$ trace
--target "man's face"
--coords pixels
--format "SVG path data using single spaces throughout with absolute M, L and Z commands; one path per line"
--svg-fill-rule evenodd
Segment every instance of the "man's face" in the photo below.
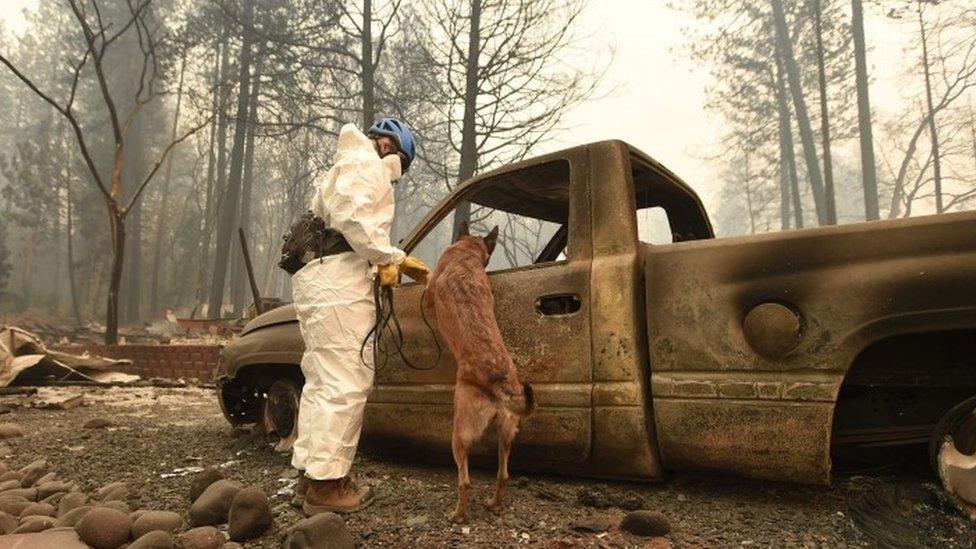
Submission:
M 396 142 L 391 137 L 385 136 L 379 136 L 375 141 L 377 151 L 380 157 L 384 157 L 390 154 L 395 154 L 398 152 Z
M 382 158 L 392 154 L 397 154 L 401 160 L 401 165 L 406 159 L 405 155 L 399 151 L 395 140 L 388 136 L 380 136 L 373 139 L 379 156 Z

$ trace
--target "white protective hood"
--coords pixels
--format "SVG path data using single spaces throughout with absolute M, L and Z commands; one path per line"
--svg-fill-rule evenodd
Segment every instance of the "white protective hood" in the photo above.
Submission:
M 397 160 L 384 162 L 378 155 L 373 141 L 352 124 L 346 124 L 340 131 L 334 164 L 318 187 L 309 208 L 329 225 L 343 234 L 355 252 L 372 265 L 400 264 L 406 255 L 390 244 L 390 233 L 394 211 L 394 196 L 392 183 L 400 177 L 399 159 L 394 154 L 387 157 Z

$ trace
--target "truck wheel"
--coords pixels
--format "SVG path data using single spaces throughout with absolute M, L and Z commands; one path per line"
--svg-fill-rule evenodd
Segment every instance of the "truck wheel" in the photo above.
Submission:
M 976 453 L 976 412 L 976 397 L 972 397 L 959 403 L 949 410 L 940 420 L 933 430 L 929 443 L 929 456 L 931 465 L 937 474 L 939 474 L 939 454 L 946 436 L 951 436 L 957 450 L 962 454 L 969 455 Z
M 297 421 L 302 385 L 296 380 L 287 378 L 275 381 L 268 390 L 265 401 L 263 420 L 267 432 L 274 432 L 282 439 L 275 445 L 275 450 L 281 452 L 290 451 L 297 436 Z

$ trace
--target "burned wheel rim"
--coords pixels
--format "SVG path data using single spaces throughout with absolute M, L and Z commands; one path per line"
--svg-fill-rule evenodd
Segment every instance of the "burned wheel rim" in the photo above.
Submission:
M 956 449 L 962 454 L 969 455 L 976 453 L 976 405 L 976 397 L 972 397 L 954 406 L 943 416 L 933 430 L 929 444 L 929 455 L 931 464 L 934 470 L 939 474 L 939 453 L 946 436 L 951 436 Z
M 265 402 L 264 416 L 266 425 L 269 429 L 274 431 L 279 437 L 286 438 L 293 432 L 297 419 L 301 391 L 301 387 L 295 380 L 283 379 L 274 382 L 268 390 Z

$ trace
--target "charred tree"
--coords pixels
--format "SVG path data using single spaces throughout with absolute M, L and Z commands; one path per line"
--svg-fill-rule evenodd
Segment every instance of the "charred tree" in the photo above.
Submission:
M 852 30 L 855 54 L 855 66 L 858 113 L 858 123 L 863 187 L 865 202 L 865 215 L 867 220 L 876 220 L 880 218 L 877 184 L 877 176 L 874 149 L 871 113 L 869 96 L 862 0 L 851 0 L 852 6 Z
M 238 83 L 239 87 L 236 110 L 234 138 L 231 156 L 231 162 L 227 185 L 220 208 L 221 212 L 217 227 L 213 274 L 208 306 L 208 316 L 213 319 L 221 317 L 225 285 L 227 278 L 230 255 L 239 212 L 242 181 L 244 148 L 247 129 L 247 114 L 250 98 L 250 74 L 252 54 L 253 34 L 252 30 L 254 6 L 252 0 L 244 0 L 242 16 L 242 39 Z
M 814 0 L 815 31 L 816 43 L 816 53 L 818 72 L 819 99 L 821 115 L 821 130 L 824 173 L 824 196 L 827 224 L 835 225 L 837 220 L 831 150 L 830 121 L 827 99 L 827 85 L 825 65 L 825 54 L 823 44 L 823 26 L 821 14 L 821 0 Z
M 166 161 L 166 167 L 164 173 L 163 185 L 161 189 L 160 203 L 155 222 L 155 233 L 153 249 L 153 255 L 150 297 L 150 315 L 156 315 L 159 311 L 159 279 L 162 268 L 161 261 L 161 253 L 163 246 L 163 237 L 169 213 L 169 200 L 172 172 L 172 155 Z M 177 96 L 170 139 L 174 141 L 177 137 L 182 102 L 187 50 L 184 49 L 181 59 Z
M 257 110 L 260 92 L 261 76 L 260 70 L 256 70 L 252 80 L 252 85 L 247 121 L 248 129 L 245 144 L 245 151 L 242 181 L 242 191 L 239 227 L 244 230 L 247 242 L 253 242 L 251 228 L 251 217 L 255 137 L 257 126 Z M 231 290 L 235 316 L 241 315 L 244 311 L 245 293 L 244 278 L 246 274 L 242 254 L 243 250 L 238 250 L 233 254 L 237 260 L 234 272 L 236 276 L 232 281 L 232 286 Z M 260 66 L 260 61 L 255 65 Z
M 819 224 L 824 225 L 828 224 L 827 209 L 823 182 L 811 125 L 802 88 L 799 70 L 793 52 L 792 40 L 788 30 L 783 9 L 782 0 L 772 0 L 773 16 L 778 49 L 783 62 L 798 124 L 807 172 L 810 183 Z
M 479 62 L 481 51 L 481 0 L 471 0 L 469 37 L 467 55 L 465 65 L 465 83 L 463 103 L 464 107 L 461 130 L 460 160 L 457 183 L 460 183 L 472 177 L 477 169 L 478 155 L 476 140 L 477 132 L 475 121 L 478 100 Z M 454 215 L 454 227 L 452 233 L 452 241 L 457 238 L 461 223 L 470 221 L 471 206 L 469 202 L 462 202 L 456 209 Z
M 776 84 L 777 82 L 776 93 L 778 117 L 780 161 L 779 167 L 780 185 L 780 213 L 782 229 L 789 229 L 791 225 L 790 214 L 791 208 L 795 215 L 795 228 L 803 228 L 802 207 L 798 191 L 798 179 L 796 171 L 794 145 L 791 124 L 791 118 L 787 96 L 788 92 L 784 80 L 782 67 L 777 56 Z
M 209 285 L 206 276 L 213 271 L 207 267 L 213 265 L 211 252 L 214 228 L 216 217 L 220 210 L 220 205 L 226 178 L 227 104 L 230 96 L 227 82 L 229 75 L 228 65 L 229 61 L 229 26 L 225 24 L 218 43 L 214 69 L 212 98 L 213 106 L 212 113 L 218 122 L 211 127 L 207 181 L 207 190 L 202 231 L 200 236 L 198 284 L 195 310 L 204 303 L 209 302 Z
M 928 126 L 930 137 L 933 165 L 933 176 L 935 189 L 936 213 L 943 213 L 944 209 L 943 204 L 941 161 L 939 146 L 939 137 L 936 122 L 936 116 L 933 98 L 927 31 L 923 13 L 923 1 L 919 0 L 917 4 L 917 11 L 922 49 L 922 62 L 924 73 L 926 104 L 928 115 Z
M 158 66 L 155 45 L 161 28 L 152 21 L 151 0 L 143 0 L 128 4 L 128 14 L 114 25 L 102 17 L 97 0 L 67 0 L 82 39 L 83 46 L 70 64 L 68 78 L 71 83 L 66 100 L 59 101 L 39 88 L 32 78 L 22 71 L 5 55 L 0 54 L 0 62 L 37 96 L 51 106 L 69 123 L 90 176 L 105 203 L 108 220 L 112 254 L 106 311 L 106 344 L 118 343 L 119 291 L 124 262 L 127 216 L 134 210 L 142 194 L 174 147 L 207 124 L 208 120 L 196 126 L 179 138 L 169 143 L 147 173 L 134 184 L 124 185 L 123 176 L 125 166 L 127 135 L 133 120 L 141 108 L 158 95 L 155 85 Z M 91 62 L 101 108 L 105 109 L 108 119 L 113 149 L 110 175 L 106 177 L 96 164 L 89 143 L 93 139 L 81 125 L 74 109 L 78 86 L 84 67 Z M 120 114 L 118 98 L 110 88 L 105 65 L 106 52 L 127 32 L 135 33 L 142 56 L 142 69 L 140 79 L 132 98 L 133 107 L 125 117 Z M 130 193 L 124 192 L 127 187 L 134 190 Z
M 375 76 L 378 60 L 374 61 L 372 30 L 373 19 L 372 14 L 372 0 L 364 0 L 363 4 L 360 43 L 361 47 L 360 58 L 360 73 L 362 100 L 362 128 L 368 128 L 374 123 L 375 113 Z

